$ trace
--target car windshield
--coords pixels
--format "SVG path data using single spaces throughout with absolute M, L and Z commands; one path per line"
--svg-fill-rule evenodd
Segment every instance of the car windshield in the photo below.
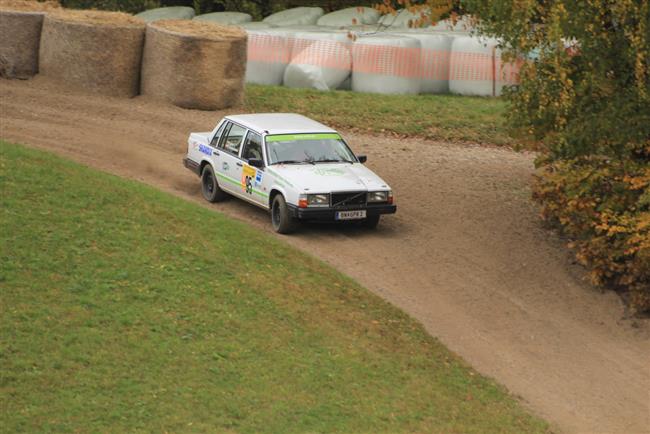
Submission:
M 306 134 L 284 135 L 272 135 L 266 136 L 266 142 L 269 164 L 289 164 L 312 163 L 347 162 L 351 163 L 357 161 L 354 155 L 339 135 L 334 133 L 328 133 L 326 134 Z

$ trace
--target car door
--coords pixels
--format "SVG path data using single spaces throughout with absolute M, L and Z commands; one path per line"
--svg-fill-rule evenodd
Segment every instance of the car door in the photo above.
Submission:
M 219 181 L 219 185 L 222 189 L 239 196 L 242 196 L 242 189 L 241 182 L 243 165 L 239 157 L 241 146 L 247 131 L 244 127 L 229 121 L 225 128 L 223 133 L 220 138 L 218 147 L 220 155 L 218 160 L 220 164 L 215 168 Z
M 248 198 L 256 203 L 266 207 L 268 206 L 268 193 L 264 184 L 265 172 L 264 168 L 257 168 L 248 164 L 249 160 L 254 159 L 264 161 L 262 146 L 262 136 L 252 131 L 249 131 L 244 142 L 241 154 L 241 158 L 243 163 L 242 174 L 242 190 Z

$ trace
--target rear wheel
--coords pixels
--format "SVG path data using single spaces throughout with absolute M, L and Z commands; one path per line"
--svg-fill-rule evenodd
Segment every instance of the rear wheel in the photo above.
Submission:
M 202 192 L 203 196 L 207 201 L 212 202 L 218 202 L 223 200 L 227 197 L 227 193 L 220 189 L 213 169 L 211 165 L 207 164 L 202 171 L 201 180 Z
M 291 216 L 285 200 L 282 194 L 277 194 L 273 200 L 271 210 L 271 219 L 273 228 L 277 233 L 284 234 L 288 234 L 296 230 L 297 221 Z
M 372 216 L 368 216 L 362 223 L 363 226 L 370 229 L 375 229 L 377 226 L 380 220 L 380 215 L 374 215 Z

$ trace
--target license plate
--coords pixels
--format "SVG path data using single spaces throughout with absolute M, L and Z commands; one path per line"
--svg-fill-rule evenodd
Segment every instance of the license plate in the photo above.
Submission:
M 336 220 L 348 220 L 361 219 L 366 218 L 366 210 L 355 210 L 353 211 L 344 211 L 336 212 L 335 217 Z

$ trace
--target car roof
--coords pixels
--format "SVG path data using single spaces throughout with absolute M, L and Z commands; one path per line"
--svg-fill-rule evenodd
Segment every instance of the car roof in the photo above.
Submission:
M 231 115 L 224 117 L 250 129 L 267 135 L 280 134 L 313 133 L 331 133 L 336 131 L 329 127 L 302 115 L 293 113 L 261 113 L 255 114 Z

